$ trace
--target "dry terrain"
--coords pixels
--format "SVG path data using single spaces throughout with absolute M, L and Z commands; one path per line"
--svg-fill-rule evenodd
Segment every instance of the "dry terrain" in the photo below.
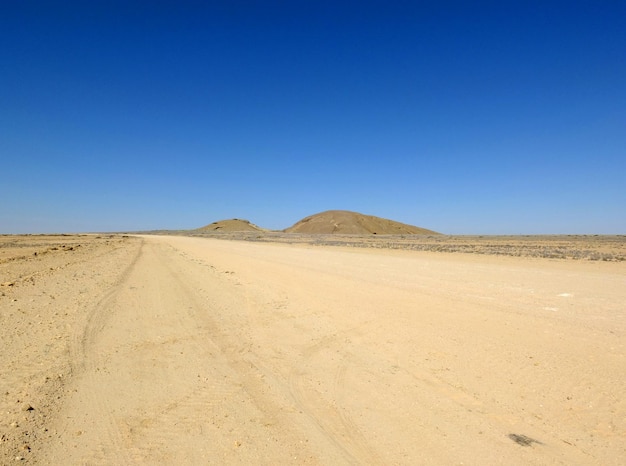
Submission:
M 260 232 L 267 231 L 261 228 L 247 220 L 241 219 L 229 219 L 214 222 L 196 230 L 196 232 L 239 232 L 243 231 Z
M 96 235 L 66 236 L 0 236 L 0 464 L 228 464 L 619 465 L 626 464 L 626 266 L 623 237 L 397 237 L 315 236 L 249 232 L 205 237 Z
M 626 235 L 620 235 L 563 235 L 489 236 L 411 235 L 373 235 L 284 233 L 268 231 L 262 233 L 245 231 L 216 231 L 189 230 L 185 231 L 161 231 L 159 234 L 193 236 L 219 239 L 296 244 L 306 244 L 318 246 L 340 246 L 358 248 L 396 249 L 400 250 L 497 255 L 520 257 L 531 257 L 549 259 L 565 259 L 603 261 L 626 261 Z
M 422 235 L 438 235 L 439 233 L 419 227 L 402 223 L 384 218 L 350 211 L 340 210 L 330 210 L 306 217 L 283 231 L 289 233 L 314 234 L 342 234 L 365 235 L 399 235 L 403 234 Z

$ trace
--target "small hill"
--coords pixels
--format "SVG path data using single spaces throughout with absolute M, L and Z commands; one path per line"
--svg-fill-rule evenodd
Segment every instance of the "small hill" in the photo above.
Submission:
M 200 231 L 213 231 L 228 232 L 251 231 L 258 231 L 260 232 L 265 230 L 253 224 L 249 221 L 244 219 L 230 219 L 226 220 L 218 221 L 197 229 Z
M 439 233 L 422 228 L 382 218 L 349 211 L 335 210 L 331 210 L 306 217 L 284 231 L 288 233 L 329 234 L 349 234 L 366 235 L 373 234 L 382 235 L 405 234 L 437 235 Z

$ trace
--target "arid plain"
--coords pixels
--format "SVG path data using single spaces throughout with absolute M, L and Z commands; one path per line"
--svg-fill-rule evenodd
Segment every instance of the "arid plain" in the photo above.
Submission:
M 403 237 L 314 236 L 265 232 L 212 234 L 195 232 L 190 235 L 118 235 L 0 236 L 0 436 L 0 464 L 227 464 L 622 465 L 626 460 L 626 238 L 595 236 L 563 237 Z

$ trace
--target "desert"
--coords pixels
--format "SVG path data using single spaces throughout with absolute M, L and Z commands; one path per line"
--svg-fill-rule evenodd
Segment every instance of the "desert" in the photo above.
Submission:
M 46 235 L 0 236 L 1 431 L 0 463 L 50 464 L 538 464 L 623 464 L 626 459 L 625 347 L 626 335 L 626 241 L 623 236 L 453 237 L 442 235 L 314 235 L 262 231 L 193 231 L 166 234 Z
M 159 465 L 626 466 L 626 86 L 626 1 L 542 2 L 167 1 L 1 2 L 0 211 L 0 465 Z

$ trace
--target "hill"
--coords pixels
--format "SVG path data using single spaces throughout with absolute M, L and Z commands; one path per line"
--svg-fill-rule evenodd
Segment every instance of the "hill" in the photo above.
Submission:
M 405 234 L 436 235 L 440 233 L 415 226 L 402 223 L 387 219 L 355 212 L 339 210 L 331 210 L 306 217 L 283 231 L 290 233 L 327 234 L 348 234 L 367 235 L 371 234 L 382 235 Z
M 205 226 L 197 229 L 200 231 L 216 231 L 227 232 L 250 231 L 260 231 L 258 232 L 267 231 L 253 224 L 249 221 L 244 219 L 235 219 L 217 221 Z

